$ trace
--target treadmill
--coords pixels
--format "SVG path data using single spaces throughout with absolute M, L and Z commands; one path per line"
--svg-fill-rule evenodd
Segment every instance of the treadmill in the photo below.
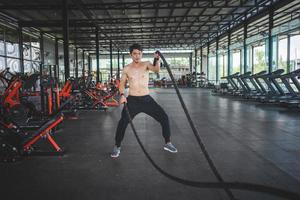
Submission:
M 298 79 L 300 75 L 300 69 L 296 69 L 298 70 L 293 71 L 282 76 L 281 77 L 282 82 L 283 82 L 290 93 L 291 94 L 291 98 L 284 100 L 282 100 L 280 101 L 281 105 L 291 107 L 300 107 L 300 85 Z M 289 81 L 290 80 L 291 80 L 295 86 L 295 88 L 292 87 Z M 296 91 L 297 90 L 299 91 Z
M 264 95 L 259 97 L 258 100 L 262 102 L 274 103 L 277 100 L 274 98 L 284 95 L 281 90 L 278 90 L 278 85 L 273 83 L 275 82 L 272 80 L 279 75 L 281 75 L 284 71 L 283 69 L 279 69 L 275 71 L 270 73 L 261 75 L 256 77 L 256 80 L 259 84 L 262 89 L 265 93 Z M 259 79 L 261 79 L 264 81 L 268 88 L 268 90 L 266 89 L 260 81 Z M 274 86 L 275 84 L 275 88 Z
M 263 86 L 261 88 L 262 83 L 258 80 L 259 81 L 256 81 L 257 77 L 262 76 L 260 75 L 264 75 L 268 72 L 264 70 L 262 71 L 261 71 L 248 77 L 251 83 L 255 89 L 248 97 L 253 99 L 257 99 L 260 96 L 262 96 L 266 94 L 267 92 Z

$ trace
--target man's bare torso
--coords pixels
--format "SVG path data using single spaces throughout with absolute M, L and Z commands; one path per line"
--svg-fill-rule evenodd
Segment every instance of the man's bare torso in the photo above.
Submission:
M 148 67 L 149 62 L 141 62 L 139 63 L 132 63 L 128 65 L 124 68 L 125 72 L 127 75 L 127 79 L 129 83 L 129 95 L 134 96 L 141 96 L 148 95 L 149 93 L 148 85 L 149 79 L 149 71 L 147 65 Z

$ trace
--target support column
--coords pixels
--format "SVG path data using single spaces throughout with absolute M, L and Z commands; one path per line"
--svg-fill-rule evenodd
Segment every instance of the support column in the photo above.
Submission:
M 85 50 L 83 50 L 82 53 L 82 77 L 86 76 L 85 75 Z
M 112 40 L 110 40 L 110 79 L 112 79 L 113 69 L 113 65 L 112 58 L 113 60 L 112 55 Z
M 287 72 L 288 74 L 291 70 L 290 67 L 291 69 L 290 63 L 291 53 L 290 49 L 291 43 L 291 37 L 289 33 L 287 36 Z
M 75 47 L 75 77 L 77 80 L 78 76 L 78 49 L 79 48 Z
M 59 49 L 58 44 L 58 40 L 59 39 L 55 38 L 55 65 L 57 66 L 57 70 L 58 82 L 60 82 L 59 71 L 60 70 L 59 67 L 59 54 L 58 51 L 59 51 L 58 47 Z
M 218 83 L 219 79 L 219 61 L 218 57 L 219 45 L 219 37 L 217 37 L 216 40 L 216 85 Z
M 253 73 L 254 71 L 254 46 L 251 46 L 251 53 L 252 51 L 251 56 L 251 65 L 252 63 L 251 69 Z
M 99 55 L 99 30 L 97 26 L 96 28 L 96 68 L 97 66 L 96 70 L 96 74 L 97 72 L 96 77 L 96 82 L 98 83 L 100 80 L 99 75 L 100 77 L 100 66 L 98 65 L 100 65 L 99 61 L 100 63 L 99 58 L 100 60 Z
M 200 73 L 204 72 L 203 71 L 203 49 L 201 45 L 200 50 Z
M 189 59 L 190 71 L 190 73 L 191 75 L 193 70 L 192 69 L 192 62 L 193 64 L 192 60 L 193 54 L 191 51 Z
M 273 39 L 272 35 L 273 23 L 273 17 L 274 13 L 273 6 L 271 6 L 269 12 L 269 21 L 268 38 L 268 66 L 269 72 L 272 72 L 273 70 Z M 288 73 L 289 71 L 289 64 L 288 66 Z
M 40 73 L 41 79 L 44 74 L 44 47 L 43 34 L 44 33 L 40 32 L 40 52 L 41 58 L 40 69 Z M 47 98 L 47 94 L 46 96 L 45 93 L 44 89 L 43 84 L 40 84 L 40 88 L 41 104 L 41 109 L 43 113 L 46 113 L 47 111 L 46 106 L 47 104 L 45 98 Z
M 194 60 L 195 58 L 194 63 L 195 63 L 194 66 L 195 64 L 194 68 L 196 73 L 197 73 L 197 63 L 198 65 L 197 60 L 197 49 L 195 49 L 194 52 Z
M 125 56 L 126 55 L 122 54 L 122 68 L 126 67 L 125 66 Z
M 120 77 L 120 59 L 119 61 L 120 57 L 120 51 L 118 48 L 117 61 L 118 66 L 117 71 L 117 77 L 115 78 L 119 79 Z
M 243 32 L 244 30 L 243 35 L 244 35 L 243 38 L 244 36 L 243 45 L 243 53 L 244 61 L 243 59 L 244 63 L 243 61 L 244 73 L 245 73 L 250 70 L 248 70 L 247 62 L 248 58 L 246 57 L 248 57 L 246 40 L 247 38 L 247 27 L 248 27 L 246 22 L 244 22 L 244 28 Z
M 244 69 L 243 66 L 243 56 L 242 49 L 239 51 L 241 51 L 240 54 L 240 74 L 243 74 Z
M 44 65 L 44 41 L 43 34 L 44 33 L 40 32 L 40 50 L 41 60 L 41 64 Z
M 91 56 L 89 53 L 88 58 L 88 74 L 92 73 L 91 72 Z
M 63 17 L 63 31 L 64 49 L 64 59 L 65 77 L 65 81 L 69 78 L 70 74 L 69 57 L 69 17 L 68 4 L 68 0 L 63 0 L 63 11 L 62 9 Z
M 209 41 L 207 44 L 207 78 L 209 81 Z
M 23 28 L 19 25 L 18 30 L 18 35 L 19 39 L 18 41 L 19 47 L 20 63 L 20 72 L 23 73 L 24 73 L 24 62 L 23 47 L 23 31 L 22 33 Z
M 228 35 L 228 42 L 227 47 L 228 45 L 227 50 L 227 65 L 228 69 L 226 70 L 228 70 L 227 75 L 231 75 L 231 65 L 230 52 L 231 38 L 231 32 L 229 32 Z

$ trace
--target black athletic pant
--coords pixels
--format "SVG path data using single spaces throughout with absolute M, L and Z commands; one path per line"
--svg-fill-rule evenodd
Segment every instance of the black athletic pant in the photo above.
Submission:
M 147 96 L 128 96 L 127 99 L 127 104 L 131 118 L 133 119 L 137 114 L 143 112 L 147 114 L 152 117 L 160 123 L 162 127 L 162 133 L 166 143 L 170 141 L 170 131 L 169 120 L 167 115 L 160 105 L 158 105 L 155 101 L 150 95 L 145 95 Z M 129 119 L 126 112 L 125 107 L 124 107 L 122 111 L 121 119 L 119 121 L 118 126 L 116 131 L 115 142 L 116 146 L 120 147 L 122 141 L 124 137 L 125 131 L 128 125 L 129 121 Z

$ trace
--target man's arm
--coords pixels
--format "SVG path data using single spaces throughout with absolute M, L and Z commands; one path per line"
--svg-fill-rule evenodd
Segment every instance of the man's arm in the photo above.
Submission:
M 127 77 L 127 73 L 126 70 L 127 72 L 126 68 L 124 68 L 122 73 L 119 86 L 119 90 L 120 94 L 124 94 L 125 90 L 125 87 L 127 79 L 128 75 Z
M 160 57 L 156 54 L 155 55 L 156 61 L 155 65 L 153 65 L 149 62 L 147 62 L 147 69 L 152 71 L 156 73 L 158 73 L 160 70 L 160 65 L 161 65 L 160 61 Z
M 120 105 L 126 102 L 127 102 L 125 95 L 124 96 L 126 82 L 128 77 L 127 73 L 127 69 L 126 66 L 123 70 L 122 75 L 120 81 L 119 87 L 119 91 L 121 96 L 120 95 L 120 99 L 119 101 Z

